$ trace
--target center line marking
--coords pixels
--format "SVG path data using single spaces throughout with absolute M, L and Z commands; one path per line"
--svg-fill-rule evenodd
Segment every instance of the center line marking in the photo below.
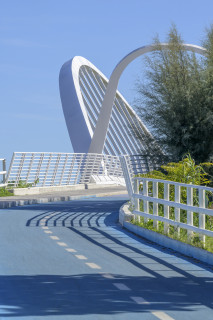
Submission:
M 87 260 L 87 258 L 83 255 L 75 255 L 78 259 L 83 260 Z
M 67 246 L 67 244 L 63 242 L 57 242 L 58 245 L 63 246 Z
M 78 252 L 74 249 L 70 248 L 66 248 L 66 251 L 71 252 Z
M 95 269 L 101 269 L 101 267 L 94 263 L 86 263 L 86 266 L 87 264 L 90 268 Z
M 141 297 L 137 297 L 131 296 L 133 297 L 129 297 L 136 302 L 138 304 L 150 304 L 150 303 L 146 301 L 146 300 Z
M 171 317 L 165 313 L 161 311 L 152 311 L 151 313 L 161 320 L 173 320 L 175 319 Z
M 109 279 L 114 279 L 114 276 L 110 274 L 105 273 L 101 273 L 102 277 Z
M 44 230 L 45 233 L 50 234 L 53 232 L 49 230 Z
M 42 229 L 45 229 L 43 230 L 48 229 L 50 229 L 48 227 L 44 227 L 43 225 Z
M 122 290 L 126 290 L 130 291 L 131 289 L 124 284 L 120 283 L 113 283 L 113 284 L 117 289 Z
M 50 236 L 51 239 L 56 240 L 61 240 L 56 236 Z
M 159 319 L 162 320 L 175 320 L 175 319 L 171 317 L 167 314 L 161 311 L 153 311 L 151 310 L 150 312 Z M 150 305 L 151 303 L 145 300 L 145 299 L 141 297 L 137 297 L 131 296 L 133 297 L 129 297 L 133 300 L 138 304 L 145 304 Z

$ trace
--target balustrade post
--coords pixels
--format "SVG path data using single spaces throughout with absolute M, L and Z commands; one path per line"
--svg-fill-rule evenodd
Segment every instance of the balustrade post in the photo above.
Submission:
M 148 196 L 148 182 L 147 180 L 143 180 L 143 194 L 144 196 Z M 144 207 L 144 211 L 145 213 L 149 213 L 149 202 L 147 200 L 143 200 Z M 148 218 L 144 218 L 144 221 L 147 222 L 148 220 Z
M 3 184 L 6 184 L 6 159 L 3 159 L 3 164 L 2 162 L 3 167 L 4 168 L 2 168 L 5 173 L 3 175 Z
M 205 190 L 203 189 L 199 189 L 199 207 L 201 208 L 205 208 Z M 199 213 L 199 228 L 204 229 L 205 229 L 205 214 Z M 205 246 L 205 235 L 200 234 L 200 239 L 204 244 Z
M 191 187 L 187 187 L 187 205 L 192 206 L 193 204 L 193 188 Z M 189 225 L 193 226 L 193 212 L 189 210 L 187 210 L 187 225 Z M 190 240 L 193 234 L 193 231 L 189 230 L 187 230 L 187 234 L 188 240 Z
M 153 185 L 153 198 L 158 198 L 158 182 L 155 182 L 154 180 Z M 153 215 L 158 216 L 158 203 L 153 202 Z M 153 220 L 153 226 L 158 229 L 158 222 L 157 220 Z
M 136 179 L 134 179 L 134 194 L 139 194 L 139 181 Z M 138 211 L 140 210 L 139 205 L 139 199 L 135 197 L 134 198 L 134 210 Z M 140 222 L 140 217 L 139 215 L 135 215 L 134 218 L 134 220 L 138 220 L 136 221 Z
M 169 183 L 164 183 L 164 200 L 169 200 L 169 187 L 170 187 Z M 164 205 L 164 217 L 168 219 L 169 219 L 169 207 L 168 205 Z M 164 223 L 164 232 L 167 234 L 169 231 L 169 224 L 165 222 Z
M 179 185 L 175 185 L 175 203 L 180 203 L 180 192 L 181 190 Z M 175 207 L 175 220 L 176 222 L 180 222 L 180 208 Z M 180 229 L 178 226 L 177 229 L 178 237 L 180 234 Z

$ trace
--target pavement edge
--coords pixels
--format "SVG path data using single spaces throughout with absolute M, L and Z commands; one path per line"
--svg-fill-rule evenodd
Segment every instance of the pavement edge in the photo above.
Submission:
M 146 229 L 130 223 L 131 219 L 135 216 L 129 211 L 129 206 L 127 202 L 119 209 L 119 223 L 126 229 L 137 235 L 138 235 L 146 239 L 154 242 L 160 245 L 174 250 L 182 254 L 193 258 L 208 264 L 213 265 L 213 253 L 207 251 L 203 249 L 195 247 L 189 244 L 184 243 L 177 240 L 175 240 L 151 230 Z
M 104 197 L 116 195 L 127 194 L 127 192 L 125 191 L 115 191 L 113 192 L 105 192 L 96 194 L 86 195 L 66 196 L 57 196 L 43 197 L 36 199 L 29 199 L 21 200 L 23 199 L 17 200 L 9 200 L 1 201 L 0 204 L 0 209 L 5 209 L 13 207 L 28 205 L 39 204 L 43 203 L 56 202 L 63 201 L 82 200 L 91 198 Z

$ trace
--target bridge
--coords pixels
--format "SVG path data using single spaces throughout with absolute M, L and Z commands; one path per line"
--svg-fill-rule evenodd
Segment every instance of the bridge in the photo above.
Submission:
M 213 254 L 204 250 L 170 239 L 172 228 L 176 228 L 178 235 L 185 230 L 188 240 L 197 235 L 204 247 L 213 234 L 212 227 L 206 222 L 211 220 L 213 215 L 210 199 L 213 189 L 189 184 L 137 177 L 138 174 L 148 172 L 159 167 L 164 159 L 162 153 L 155 155 L 147 155 L 148 146 L 140 142 L 135 137 L 131 139 L 128 132 L 129 125 L 142 137 L 151 135 L 147 129 L 122 96 L 116 89 L 119 78 L 125 67 L 139 55 L 155 50 L 151 45 L 137 49 L 125 57 L 117 66 L 113 72 L 109 82 L 93 65 L 83 58 L 77 58 L 64 64 L 60 74 L 60 86 L 62 103 L 68 130 L 74 149 L 74 153 L 15 152 L 7 173 L 4 167 L 0 173 L 3 177 L 2 184 L 14 189 L 15 196 L 0 200 L 0 246 L 1 256 L 0 271 L 1 294 L 0 317 L 11 319 L 102 319 L 156 319 L 167 320 L 212 318 Z M 192 45 L 185 45 L 187 49 L 204 55 L 206 49 Z M 141 219 L 156 231 L 146 230 L 137 226 Z M 183 191 L 186 196 L 184 202 L 180 202 Z M 158 188 L 163 189 L 163 197 L 159 196 Z M 159 234 L 159 226 L 163 227 L 164 235 Z M 144 150 L 142 155 L 137 154 L 139 150 Z

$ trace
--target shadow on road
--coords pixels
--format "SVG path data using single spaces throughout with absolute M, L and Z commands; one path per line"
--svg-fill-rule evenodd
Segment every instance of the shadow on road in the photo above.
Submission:
M 47 205 L 38 205 L 19 208 L 25 210 L 39 211 L 25 223 L 27 227 L 36 227 L 41 225 L 41 220 L 46 221 L 45 225 L 51 227 L 67 227 L 70 231 L 77 234 L 86 242 L 98 247 L 121 259 L 121 263 L 129 263 L 140 271 L 143 275 L 149 274 L 149 276 L 134 276 L 114 275 L 114 279 L 106 279 L 100 274 L 83 274 L 66 276 L 58 275 L 6 276 L 0 276 L 0 292 L 1 300 L 0 315 L 5 317 L 35 315 L 71 315 L 114 314 L 132 312 L 146 312 L 150 310 L 164 310 L 191 311 L 199 309 L 199 306 L 204 305 L 212 309 L 213 276 L 210 267 L 198 263 L 182 255 L 134 235 L 118 226 L 118 210 L 125 201 L 119 200 L 113 202 L 101 200 L 89 201 L 78 201 Z M 127 285 L 133 291 L 119 291 L 113 286 L 113 282 L 121 282 Z M 142 297 L 151 303 L 138 305 L 131 299 L 131 295 Z
M 68 315 L 114 314 L 131 312 L 138 313 L 146 312 L 150 310 L 161 310 L 192 311 L 202 304 L 212 308 L 211 297 L 206 301 L 198 289 L 194 295 L 189 295 L 189 292 L 193 292 L 196 285 L 185 278 L 164 278 L 165 286 L 173 287 L 173 291 L 162 292 L 160 287 L 155 285 L 157 279 L 148 277 L 125 277 L 121 275 L 114 275 L 115 279 L 105 279 L 99 274 L 83 274 L 70 276 L 50 275 L 18 276 L 0 276 L 1 290 L 0 289 L 1 301 L 0 316 L 5 317 L 28 316 Z M 134 296 L 142 296 L 151 304 L 136 304 L 131 298 L 131 291 L 118 291 L 113 284 L 115 282 L 121 282 L 134 289 Z M 205 277 L 204 281 L 212 280 Z
M 85 226 L 90 227 L 110 226 L 118 223 L 118 213 L 119 209 L 127 200 L 118 200 L 108 201 L 100 200 L 92 201 L 86 200 L 84 201 L 75 201 L 58 204 L 38 205 L 27 207 L 20 207 L 12 210 L 24 210 L 43 211 L 27 221 L 26 226 L 34 227 L 40 225 L 42 219 L 46 218 L 46 226 L 50 226 L 79 227 Z

